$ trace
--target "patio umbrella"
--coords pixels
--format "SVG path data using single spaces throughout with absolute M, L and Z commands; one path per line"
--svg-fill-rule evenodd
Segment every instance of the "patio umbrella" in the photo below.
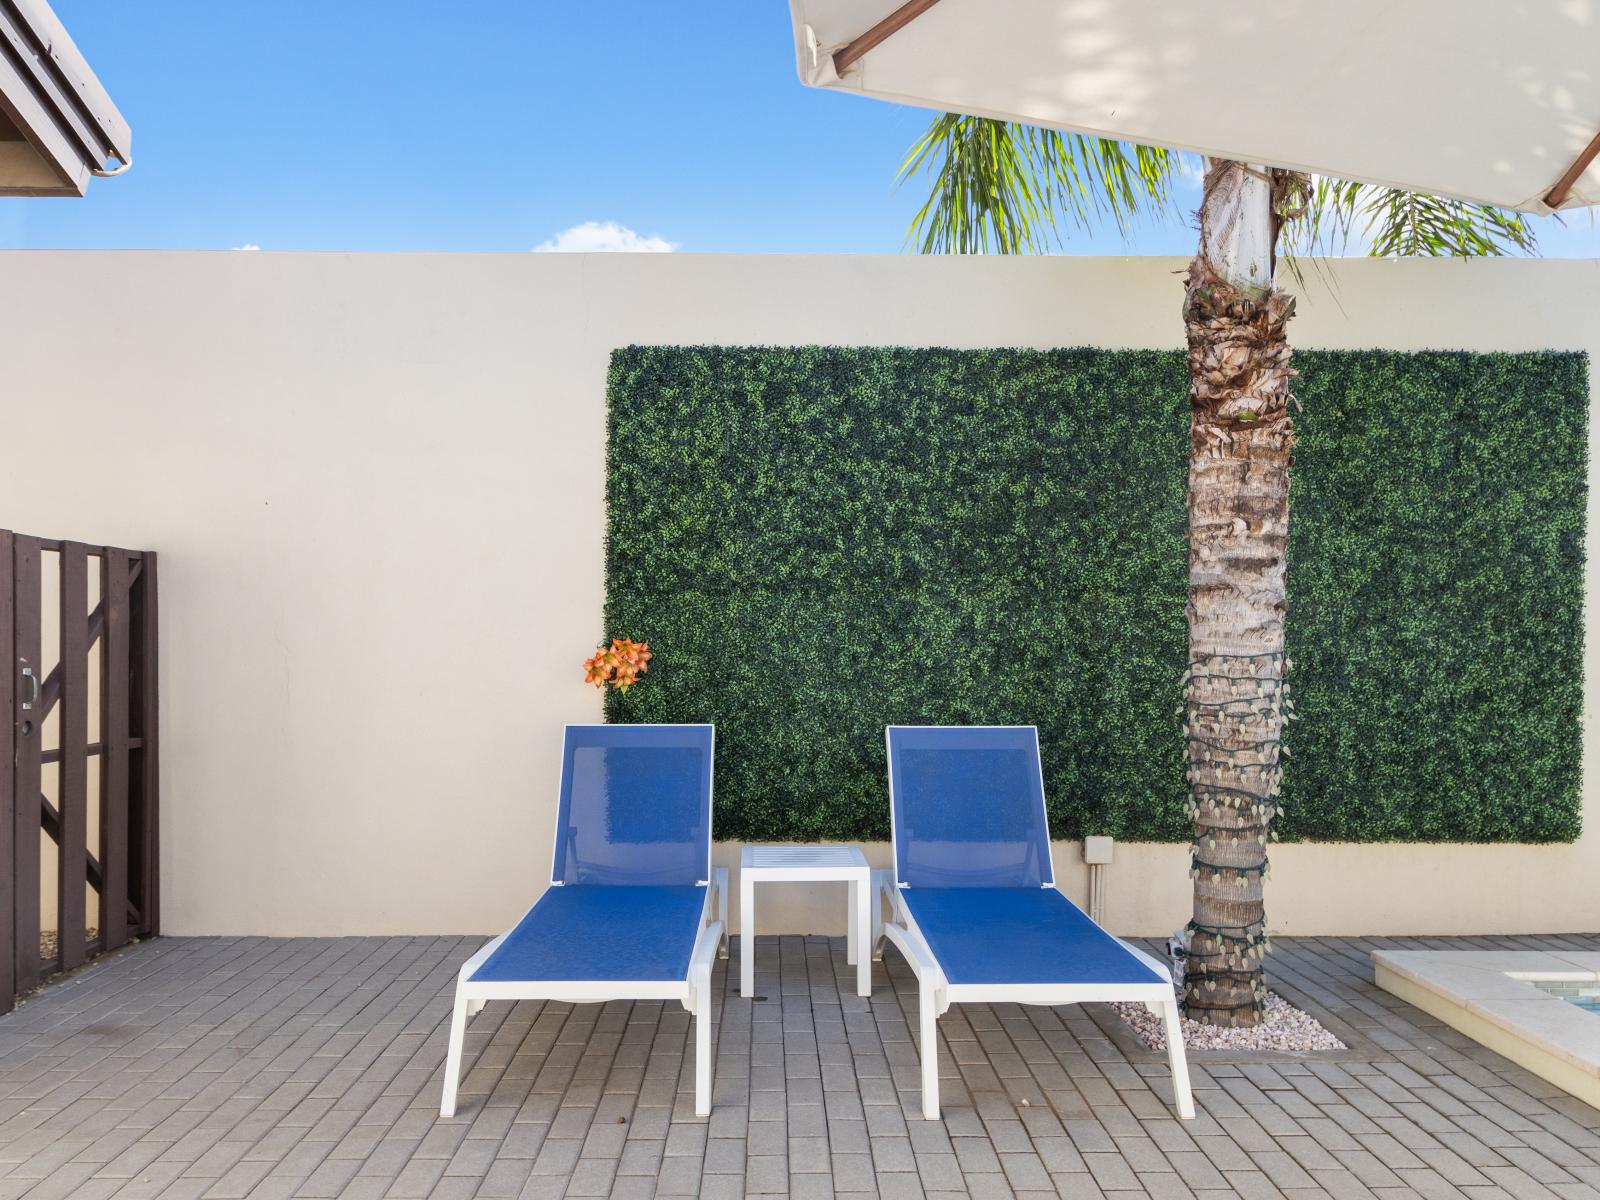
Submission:
M 798 70 L 803 83 L 911 105 L 1050 127 L 1540 213 L 1600 203 L 1600 3 L 1595 0 L 1352 0 L 1232 0 L 1228 5 L 1137 0 L 790 0 Z
M 805 84 L 938 110 L 1203 154 L 1210 159 L 1198 212 L 1199 247 L 1185 277 L 1183 314 L 1190 372 L 1189 633 L 1183 727 L 1193 823 L 1194 917 L 1185 927 L 1184 1011 L 1212 1024 L 1253 1024 L 1265 1013 L 1267 839 L 1278 806 L 1282 731 L 1290 715 L 1284 625 L 1293 429 L 1288 323 L 1294 303 L 1273 285 L 1279 219 L 1297 206 L 1301 184 L 1284 173 L 1302 172 L 1538 214 L 1600 202 L 1600 0 L 1229 0 L 790 0 L 798 71 Z M 976 162 L 994 145 L 980 133 L 968 145 Z M 966 216 L 987 202 L 973 193 Z

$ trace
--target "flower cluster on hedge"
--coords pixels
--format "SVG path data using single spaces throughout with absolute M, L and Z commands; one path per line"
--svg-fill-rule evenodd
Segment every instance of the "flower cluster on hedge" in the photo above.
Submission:
M 1179 713 L 1185 657 L 1187 382 L 1181 354 L 1153 351 L 628 347 L 613 354 L 609 383 L 607 627 L 646 631 L 656 654 L 651 687 L 605 700 L 612 721 L 715 721 L 717 836 L 771 840 L 887 837 L 883 726 L 892 723 L 1026 723 L 1040 726 L 1053 833 L 1158 840 L 1188 838 Z M 1582 355 L 1301 351 L 1290 561 L 1289 641 L 1300 721 L 1291 728 L 1280 836 L 1328 840 L 1558 841 L 1578 835 L 1587 374 Z
M 641 675 L 648 672 L 648 664 L 652 656 L 648 642 L 613 637 L 608 645 L 603 643 L 597 647 L 593 655 L 583 662 L 584 681 L 604 691 L 608 684 L 624 695 L 638 681 Z

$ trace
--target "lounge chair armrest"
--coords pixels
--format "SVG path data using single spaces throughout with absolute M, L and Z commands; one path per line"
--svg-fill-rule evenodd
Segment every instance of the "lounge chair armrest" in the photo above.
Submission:
M 469 981 L 479 968 L 499 947 L 508 935 L 502 934 L 487 942 L 462 965 L 458 972 L 457 982 L 458 986 Z
M 1163 961 L 1123 939 L 1117 938 L 1118 942 L 1145 965 L 1170 984 L 1173 982 L 1170 964 Z
M 722 927 L 722 935 L 719 942 L 718 958 L 727 958 L 729 951 L 729 915 L 730 897 L 729 870 L 726 866 L 712 869 L 710 884 L 712 892 L 710 899 L 712 917 Z
M 871 873 L 871 935 L 875 954 L 880 954 L 879 948 L 885 937 L 885 910 L 895 917 L 898 898 L 893 869 L 875 868 Z

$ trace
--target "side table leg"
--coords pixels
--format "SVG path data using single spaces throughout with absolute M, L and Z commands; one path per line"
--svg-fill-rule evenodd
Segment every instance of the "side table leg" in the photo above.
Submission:
M 860 906 L 859 890 L 854 879 L 847 883 L 848 896 L 847 947 L 846 962 L 852 965 L 860 962 L 860 943 L 858 939 L 858 914 Z
M 754 990 L 755 924 L 754 879 L 743 869 L 740 876 L 740 935 L 741 977 L 740 996 L 747 998 L 752 997 Z
M 879 901 L 872 889 L 870 872 L 863 872 L 861 876 L 850 883 L 851 905 L 851 939 L 856 946 L 857 986 L 858 997 L 870 997 L 872 993 L 872 979 L 871 972 L 873 937 L 872 918 Z

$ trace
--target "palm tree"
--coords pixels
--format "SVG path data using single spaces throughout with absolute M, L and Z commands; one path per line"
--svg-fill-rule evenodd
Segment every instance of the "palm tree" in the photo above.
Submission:
M 1359 236 L 1373 255 L 1494 255 L 1535 250 L 1534 232 L 1521 215 L 1483 206 L 1217 159 L 1204 161 L 1198 249 L 1186 275 L 1183 306 L 1190 372 L 1191 449 L 1187 496 L 1189 542 L 1188 661 L 1184 729 L 1193 824 L 1193 916 L 1186 928 L 1184 1004 L 1188 1016 L 1213 1024 L 1254 1024 L 1263 1012 L 1267 940 L 1263 896 L 1271 822 L 1277 810 L 1283 729 L 1292 716 L 1284 635 L 1290 468 L 1294 441 L 1291 352 L 1286 333 L 1294 302 L 1274 285 L 1279 246 L 1311 250 L 1342 246 Z M 1174 216 L 1173 183 L 1194 162 L 1173 151 L 957 114 L 942 114 L 913 148 L 901 170 L 901 179 L 926 171 L 932 187 L 907 236 L 923 253 L 1043 252 L 1058 244 L 1066 231 L 1108 219 L 1124 232 L 1134 220 Z

